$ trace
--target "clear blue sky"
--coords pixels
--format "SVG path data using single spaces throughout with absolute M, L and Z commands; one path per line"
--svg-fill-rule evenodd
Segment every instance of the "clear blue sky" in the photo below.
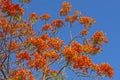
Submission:
M 94 30 L 92 31 L 98 30 L 102 30 L 106 33 L 109 40 L 109 42 L 108 44 L 104 44 L 103 48 L 103 52 L 102 53 L 97 55 L 93 57 L 93 62 L 98 63 L 106 62 L 110 64 L 114 68 L 115 72 L 114 78 L 112 79 L 102 79 L 105 80 L 120 80 L 120 46 L 119 47 L 120 43 L 120 0 L 66 0 L 71 2 L 73 6 L 73 12 L 74 10 L 78 10 L 82 11 L 83 15 L 86 15 L 94 18 L 97 22 L 97 24 L 92 27 L 91 31 Z M 55 18 L 60 18 L 59 13 L 60 12 L 58 12 L 61 7 L 61 3 L 65 0 L 32 0 L 32 2 L 25 8 L 26 12 L 25 16 L 29 16 L 27 15 L 31 12 L 36 12 L 39 16 L 45 13 L 47 13 L 51 14 L 53 20 Z M 68 32 L 66 30 L 67 25 L 64 29 L 61 29 L 61 33 L 65 33 L 59 36 L 66 41 L 69 39 L 68 34 L 67 36 Z M 39 22 L 36 24 L 34 26 L 36 30 L 41 28 L 42 21 L 41 23 L 40 19 Z M 75 28 L 73 34 L 80 29 L 76 28 Z M 78 27 L 80 26 L 77 23 L 76 25 L 73 26 Z M 12 1 L 16 1 L 18 0 L 14 0 Z M 89 80 L 91 80 L 90 78 Z

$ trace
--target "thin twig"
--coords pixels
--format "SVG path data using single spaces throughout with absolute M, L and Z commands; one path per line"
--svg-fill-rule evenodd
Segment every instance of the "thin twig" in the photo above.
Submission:
M 66 65 L 65 65 L 61 68 L 57 74 L 57 76 L 61 73 L 63 69 L 69 65 L 69 62 L 67 62 Z
M 1 70 L 1 72 L 3 75 L 5 80 L 7 79 L 7 78 L 3 70 Z

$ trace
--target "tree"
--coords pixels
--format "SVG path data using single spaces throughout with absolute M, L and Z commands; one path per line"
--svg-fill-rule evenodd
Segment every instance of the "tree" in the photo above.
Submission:
M 38 15 L 34 12 L 29 15 L 29 19 L 28 21 L 24 20 L 23 16 L 25 12 L 23 7 L 19 4 L 15 4 L 10 0 L 1 0 L 0 3 L 0 56 L 0 80 L 65 80 L 67 74 L 64 69 L 68 69 L 72 71 L 76 76 L 80 78 L 80 80 L 84 77 L 88 77 L 93 79 L 94 80 L 100 80 L 105 77 L 113 78 L 114 71 L 112 67 L 107 63 L 96 64 L 92 62 L 91 55 L 96 55 L 102 51 L 103 42 L 107 44 L 108 40 L 105 34 L 101 31 L 97 31 L 93 34 L 91 38 L 86 38 L 86 35 L 90 34 L 90 31 L 89 31 L 93 24 L 97 23 L 94 19 L 87 16 L 83 16 L 81 12 L 77 10 L 76 12 L 75 10 L 73 16 L 69 16 L 69 14 L 72 10 L 71 11 L 72 6 L 70 2 L 66 2 L 68 1 L 62 3 L 62 7 L 60 10 L 60 16 L 64 16 L 65 17 L 65 21 L 62 19 L 56 19 L 52 21 L 49 23 L 47 22 L 51 17 L 48 13 L 41 15 L 40 18 L 44 23 L 41 30 L 39 32 L 35 32 L 33 28 L 33 24 L 35 24 L 38 20 Z M 70 25 L 70 38 L 69 43 L 65 46 L 65 42 L 58 37 L 57 36 L 58 31 L 65 26 L 66 26 L 67 21 Z M 75 36 L 72 35 L 72 29 L 74 25 L 75 22 L 78 22 L 85 28 L 82 30 Z M 24 4 L 28 4 L 31 0 L 20 0 L 20 3 Z M 55 65 L 53 66 L 58 68 L 54 69 L 50 66 Z M 77 41 L 78 37 L 81 41 Z

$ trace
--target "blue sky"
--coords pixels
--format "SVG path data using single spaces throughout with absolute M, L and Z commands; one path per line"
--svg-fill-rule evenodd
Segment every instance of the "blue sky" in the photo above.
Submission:
M 107 38 L 109 39 L 109 43 L 103 45 L 103 52 L 93 57 L 93 62 L 98 63 L 106 62 L 110 64 L 114 68 L 115 72 L 114 78 L 112 79 L 102 79 L 105 80 L 120 80 L 120 46 L 119 47 L 120 43 L 120 24 L 120 0 L 66 0 L 71 2 L 73 6 L 73 11 L 78 10 L 80 10 L 83 14 L 94 18 L 97 22 L 97 24 L 92 26 L 91 31 L 102 30 L 107 34 Z M 58 12 L 61 7 L 61 3 L 65 0 L 32 0 L 32 1 L 26 8 L 25 6 L 26 13 L 24 17 L 29 16 L 27 15 L 31 13 L 29 12 L 36 12 L 39 16 L 45 13 L 49 13 L 52 17 L 52 19 L 50 20 L 62 18 L 59 16 L 59 12 Z M 66 41 L 69 40 L 68 32 L 66 27 L 63 29 L 61 29 L 60 33 L 64 33 L 64 36 L 63 34 L 59 34 L 59 35 L 62 39 Z M 34 25 L 35 29 L 36 30 L 41 28 L 41 24 L 44 23 L 39 20 L 37 24 Z M 79 26 L 77 22 L 74 26 L 77 28 L 74 28 L 73 34 L 79 31 L 80 28 L 78 28 Z M 14 1 L 16 0 L 12 0 Z M 89 80 L 91 80 L 90 78 Z

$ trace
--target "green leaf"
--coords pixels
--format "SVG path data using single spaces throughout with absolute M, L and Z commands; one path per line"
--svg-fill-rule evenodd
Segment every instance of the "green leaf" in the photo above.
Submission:
M 52 78 L 57 79 L 58 77 L 56 73 L 52 73 Z
M 86 56 L 88 56 L 88 53 L 86 52 L 81 53 Z
M 22 76 L 18 76 L 18 79 L 21 80 L 24 78 Z

